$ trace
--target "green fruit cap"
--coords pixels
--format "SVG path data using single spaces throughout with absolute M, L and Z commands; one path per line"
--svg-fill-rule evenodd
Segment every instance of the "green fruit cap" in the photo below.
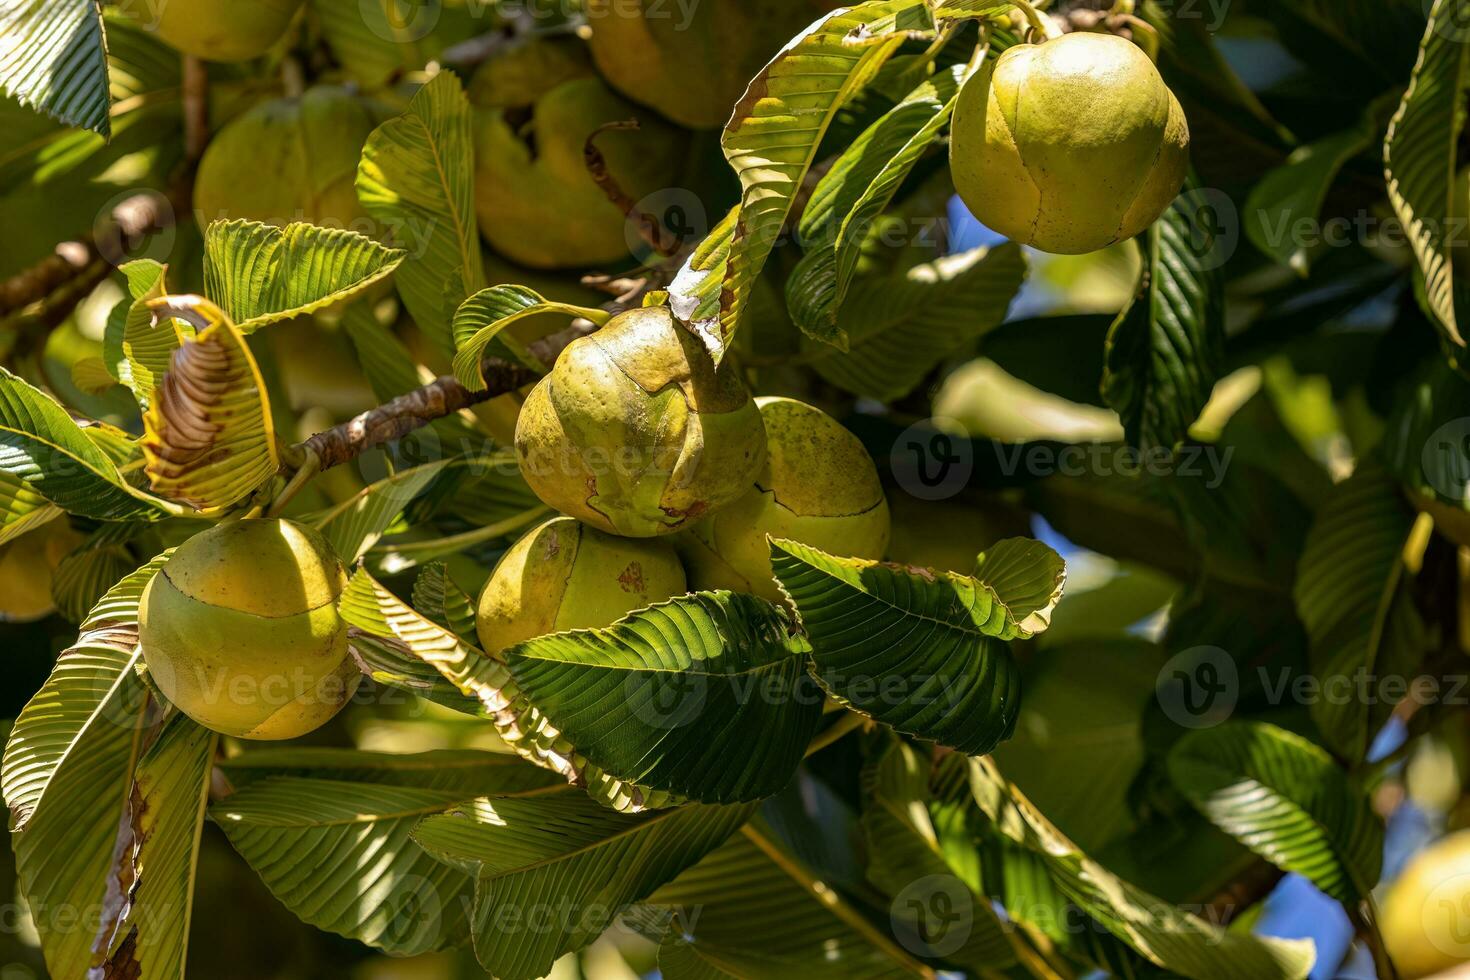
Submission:
M 1130 41 L 1113 35 L 1074 33 L 1042 44 L 1013 46 L 967 81 L 961 92 L 952 123 L 951 168 L 956 189 L 975 217 L 996 232 L 1049 253 L 1074 254 L 1088 253 L 1139 234 L 1157 220 L 1176 196 L 1187 174 L 1189 133 L 1183 110 L 1149 58 Z
M 259 57 L 281 38 L 305 0 L 164 0 L 158 3 L 127 3 L 120 7 L 175 49 L 211 61 L 239 61 Z
M 528 532 L 502 557 L 480 595 L 477 616 L 478 635 L 484 648 L 492 653 L 548 633 L 608 626 L 628 613 L 687 592 L 685 572 L 671 546 L 661 541 L 620 538 L 604 534 L 567 517 L 549 520 Z
M 638 131 L 606 131 L 595 140 L 610 173 L 634 201 L 675 184 L 685 140 L 677 131 L 617 96 L 597 77 L 573 78 L 539 96 L 531 107 L 480 110 L 476 117 L 476 213 L 481 233 L 497 252 L 517 263 L 542 270 L 613 264 L 628 259 L 639 237 L 630 231 L 625 213 L 610 201 L 588 171 L 584 155 L 586 140 L 604 124 L 639 119 Z
M 347 581 L 347 573 L 327 541 L 314 529 L 282 520 L 241 520 L 203 531 L 179 547 L 145 589 L 140 608 L 140 645 L 151 676 L 168 700 L 202 726 L 226 734 L 249 739 L 289 739 L 308 733 L 332 718 L 351 696 L 362 676 L 348 652 L 346 624 L 339 618 L 335 604 Z
M 737 502 L 682 534 L 677 542 L 693 585 L 698 590 L 729 589 L 780 601 L 782 596 L 773 577 L 767 536 L 795 540 L 834 554 L 875 560 L 883 558 L 890 535 L 890 512 L 874 463 L 859 440 L 835 420 L 813 406 L 789 398 L 761 398 L 756 401 L 767 432 L 768 460 L 750 489 Z
M 297 98 L 276 99 L 260 103 L 223 127 L 210 143 L 201 160 L 194 190 L 195 209 L 201 228 L 216 220 L 246 219 L 281 225 L 301 220 L 325 227 L 370 232 L 367 215 L 357 199 L 355 180 L 362 147 L 377 124 L 372 104 L 339 87 L 318 85 Z
M 668 308 L 650 307 L 622 313 L 593 335 L 572 342 L 528 397 L 517 422 L 515 444 L 525 480 L 545 503 L 599 529 L 628 537 L 650 537 L 675 531 L 734 502 L 748 489 L 765 461 L 766 441 L 760 414 L 738 375 L 730 368 L 718 370 L 700 341 L 677 323 Z

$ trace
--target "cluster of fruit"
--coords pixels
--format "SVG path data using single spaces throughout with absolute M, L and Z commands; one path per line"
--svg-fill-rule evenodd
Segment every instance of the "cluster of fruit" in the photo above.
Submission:
M 526 481 L 544 502 L 564 513 L 527 532 L 503 557 L 479 596 L 477 627 L 483 647 L 493 653 L 546 633 L 610 625 L 624 614 L 694 590 L 729 589 L 782 600 L 771 572 L 767 536 L 789 538 L 847 556 L 883 558 L 890 534 L 889 510 L 874 463 L 856 437 L 817 408 L 788 398 L 753 399 L 732 367 L 717 368 L 703 345 L 662 307 L 622 313 L 599 332 L 571 343 L 526 401 L 517 426 L 516 447 Z M 285 520 L 237 520 L 192 537 L 172 555 L 149 585 L 140 612 L 141 643 L 150 675 L 168 700 L 204 726 L 246 739 L 283 739 L 303 735 L 329 720 L 352 695 L 360 678 L 336 604 L 348 578 L 341 561 L 318 532 Z
M 481 233 L 500 255 L 530 269 L 573 269 L 625 261 L 631 249 L 624 212 L 610 201 L 586 169 L 583 147 L 594 133 L 608 172 L 634 201 L 682 184 L 689 151 L 689 130 L 722 127 L 748 81 L 786 41 L 835 4 L 826 0 L 760 0 L 756 2 L 698 4 L 676 17 L 649 0 L 647 15 L 631 16 L 627 3 L 588 0 L 588 40 L 570 36 L 529 37 L 483 64 L 467 85 L 474 112 L 476 212 Z M 355 194 L 354 183 L 361 149 L 374 127 L 396 112 L 384 101 L 347 86 L 318 84 L 299 96 L 263 101 L 227 122 L 210 142 L 196 178 L 194 206 L 202 226 L 215 220 L 246 219 L 281 224 L 297 221 L 374 232 Z M 171 0 L 148 27 L 171 46 L 214 62 L 258 57 L 281 38 L 304 0 Z M 636 120 L 637 132 L 601 127 Z

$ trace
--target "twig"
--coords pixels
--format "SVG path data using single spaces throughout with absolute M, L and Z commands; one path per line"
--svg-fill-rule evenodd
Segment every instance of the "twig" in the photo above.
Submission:
M 309 438 L 297 448 L 320 459 L 319 469 L 323 471 L 350 461 L 368 450 L 400 438 L 410 432 L 464 409 L 514 391 L 536 381 L 540 375 L 530 369 L 495 358 L 486 358 L 481 365 L 486 388 L 472 392 L 452 376 L 445 376 Z M 544 363 L 553 363 L 566 345 L 596 329 L 589 321 L 578 321 L 568 328 L 530 344 L 530 351 Z
M 658 217 L 643 211 L 608 170 L 605 157 L 596 145 L 597 138 L 607 131 L 637 131 L 640 127 L 636 118 L 624 121 L 610 122 L 600 126 L 587 137 L 584 146 L 584 162 L 594 181 L 608 199 L 638 226 L 640 235 L 647 244 L 662 256 L 671 257 L 680 251 L 681 242 L 669 234 Z
M 840 740 L 853 731 L 861 728 L 869 721 L 866 717 L 855 712 L 848 711 L 844 716 L 840 718 L 814 737 L 806 749 L 805 756 L 809 757 Z
M 186 155 L 191 164 L 196 163 L 202 156 L 209 141 L 209 94 L 207 65 L 200 57 L 186 54 L 183 59 L 182 82 L 182 96 Z
M 98 231 L 57 245 L 53 253 L 29 268 L 0 283 L 0 324 L 17 318 L 35 304 L 46 303 L 41 322 L 59 323 L 64 320 L 91 289 L 147 237 L 174 225 L 179 213 L 188 213 L 189 181 L 183 181 L 166 196 L 151 190 L 132 195 L 116 206 Z
M 1263 860 L 1253 864 L 1205 904 L 1208 921 L 1221 925 L 1227 925 L 1241 913 L 1257 904 L 1271 893 L 1285 876 L 1283 871 Z

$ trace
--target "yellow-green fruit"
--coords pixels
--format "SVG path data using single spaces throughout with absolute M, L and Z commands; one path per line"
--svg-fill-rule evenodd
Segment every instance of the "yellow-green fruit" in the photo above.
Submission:
M 283 98 L 260 103 L 224 126 L 209 144 L 201 160 L 194 190 L 194 205 L 201 228 L 216 220 L 247 219 L 279 225 L 302 221 L 330 228 L 344 228 L 370 235 L 373 229 L 357 197 L 355 180 L 362 147 L 377 124 L 373 104 L 338 86 L 317 86 L 297 98 Z
M 734 504 L 694 526 L 677 540 L 693 586 L 699 590 L 724 589 L 752 593 L 777 602 L 782 597 L 772 573 L 767 536 L 796 540 L 837 556 L 882 559 L 890 536 L 890 512 L 874 463 L 860 441 L 836 421 L 813 406 L 789 398 L 759 398 L 757 402 L 767 433 L 767 461 L 751 489 Z
M 1462 831 L 1442 839 L 1414 857 L 1390 887 L 1383 901 L 1380 927 L 1387 950 L 1403 980 L 1428 976 L 1470 963 L 1470 831 Z
M 1014 46 L 964 84 L 952 122 L 951 169 L 956 190 L 975 217 L 994 231 L 1047 252 L 1073 254 L 1092 252 L 1149 228 L 1175 198 L 1187 173 L 1189 133 L 1184 111 L 1148 57 L 1132 42 L 1113 35 L 1074 33 L 1041 44 Z
M 496 251 L 519 264 L 540 269 L 573 268 L 627 261 L 640 241 L 636 228 L 597 185 L 587 167 L 584 154 L 586 140 L 604 124 L 638 119 L 639 130 L 603 131 L 595 141 L 610 174 L 633 202 L 675 185 L 686 142 L 678 131 L 618 96 L 598 77 L 567 71 L 572 77 L 534 96 L 534 102 L 517 105 L 498 100 L 530 97 L 535 89 L 524 80 L 493 89 L 499 94 L 476 117 L 476 212 L 481 233 Z
M 53 573 L 62 560 L 85 541 L 83 535 L 73 529 L 66 519 L 58 519 L 25 533 L 0 547 L 0 622 L 30 622 L 44 618 L 56 609 L 52 593 Z
M 749 0 L 671 4 L 658 0 L 590 0 L 587 11 L 592 53 L 599 70 L 619 91 L 692 129 L 724 127 L 736 102 L 745 94 L 749 81 L 796 35 L 838 4 L 829 0 Z
M 673 532 L 734 502 L 748 489 L 765 461 L 766 440 L 760 414 L 739 376 L 729 367 L 717 370 L 702 342 L 679 324 L 667 308 L 648 307 L 622 313 L 597 332 L 570 344 L 527 398 L 517 422 L 515 445 L 525 480 L 545 503 L 601 530 L 629 537 L 649 537 Z
M 281 38 L 305 0 L 160 0 L 150 3 L 138 1 L 120 7 L 166 43 L 178 50 L 211 61 L 238 61 L 254 58 L 262 54 Z
M 331 719 L 349 700 L 362 676 L 348 652 L 346 625 L 337 614 L 336 601 L 348 581 L 345 568 L 328 543 L 316 530 L 285 520 L 243 520 L 221 525 L 192 537 L 176 550 L 145 590 L 140 609 L 140 644 L 151 676 L 168 700 L 199 724 L 225 734 L 252 739 L 289 739 L 308 733 Z
M 628 613 L 687 592 L 685 573 L 672 547 L 667 542 L 613 537 L 562 516 L 537 526 L 518 540 L 499 562 L 479 597 L 476 628 L 483 647 L 491 653 L 548 633 L 608 626 Z

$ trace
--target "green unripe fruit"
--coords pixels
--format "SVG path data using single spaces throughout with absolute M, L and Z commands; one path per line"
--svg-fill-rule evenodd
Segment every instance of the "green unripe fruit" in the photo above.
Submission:
M 300 220 L 325 227 L 369 232 L 371 227 L 357 197 L 355 182 L 362 147 L 377 124 L 372 104 L 339 87 L 317 86 L 297 98 L 283 98 L 260 103 L 223 127 L 209 144 L 201 160 L 194 190 L 194 205 L 201 228 L 215 220 L 248 219 L 281 226 Z
M 327 541 L 316 530 L 285 520 L 241 520 L 203 531 L 179 547 L 146 587 L 140 606 L 140 644 L 151 677 L 168 700 L 200 725 L 225 734 L 252 739 L 288 739 L 309 733 L 331 719 L 349 700 L 362 676 L 348 652 L 346 624 L 337 616 L 336 601 L 347 583 L 347 572 Z
M 684 138 L 676 130 L 622 99 L 588 69 L 580 77 L 575 67 L 560 63 L 551 77 L 567 79 L 540 92 L 533 80 L 502 66 L 486 65 L 508 78 L 475 85 L 486 107 L 476 117 L 476 212 L 481 233 L 498 253 L 523 265 L 544 270 L 614 264 L 628 259 L 640 239 L 625 215 L 597 185 L 587 167 L 584 152 L 587 139 L 604 124 L 638 119 L 641 127 L 635 131 L 604 131 L 594 141 L 610 173 L 633 201 L 674 185 L 684 150 Z M 527 98 L 535 100 L 518 105 L 513 100 Z
M 477 613 L 477 631 L 483 648 L 492 653 L 547 633 L 606 627 L 630 612 L 687 592 L 685 573 L 672 547 L 663 541 L 620 538 L 601 533 L 570 518 L 560 517 L 547 521 L 528 532 L 504 554 L 480 595 Z
M 619 91 L 685 126 L 698 129 L 723 127 L 729 121 L 734 104 L 744 95 L 749 82 L 792 38 L 839 4 L 830 0 L 747 0 L 676 5 L 656 0 L 590 0 L 587 12 L 592 53 L 600 72 Z
M 1047 252 L 1073 254 L 1089 253 L 1139 234 L 1157 220 L 1176 196 L 1187 174 L 1189 133 L 1183 110 L 1149 58 L 1130 41 L 1113 35 L 1074 33 L 1041 44 L 1013 46 L 966 82 L 958 99 L 952 124 L 951 169 L 956 190 L 975 217 L 994 231 Z
M 174 49 L 211 61 L 239 61 L 259 57 L 280 39 L 305 0 L 160 0 L 156 3 L 123 3 L 122 8 Z
M 1470 959 L 1470 916 L 1470 832 L 1461 831 L 1440 840 L 1414 857 L 1384 895 L 1380 923 L 1384 944 L 1400 975 L 1405 980 L 1433 975 L 1465 965 Z
M 701 341 L 678 324 L 668 308 L 650 307 L 621 313 L 596 333 L 572 342 L 527 398 L 517 422 L 515 445 L 525 480 L 545 503 L 601 530 L 629 537 L 649 537 L 673 532 L 737 500 L 748 489 L 765 461 L 766 439 L 759 412 L 739 376 L 730 368 L 717 369 Z
M 813 406 L 788 398 L 759 398 L 757 403 L 767 434 L 767 460 L 751 489 L 733 504 L 690 529 L 677 540 L 693 586 L 699 590 L 725 589 L 751 593 L 779 603 L 782 596 L 773 577 L 767 536 L 795 540 L 838 556 L 883 559 L 890 535 L 890 512 L 874 463 L 859 440 L 835 420 Z
M 84 542 L 84 536 L 72 528 L 67 520 L 59 519 L 24 533 L 17 538 L 0 546 L 0 622 L 31 622 L 44 618 L 56 610 L 52 589 L 54 572 L 64 558 Z

